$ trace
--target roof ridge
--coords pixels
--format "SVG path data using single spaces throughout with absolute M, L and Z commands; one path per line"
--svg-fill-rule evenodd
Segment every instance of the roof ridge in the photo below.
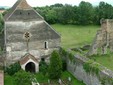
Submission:
M 8 20 L 6 19 L 9 18 L 10 17 L 12 13 L 14 13 L 14 12 L 16 8 L 16 7 L 20 1 L 21 0 L 17 0 L 16 2 L 11 8 L 8 13 L 4 16 L 4 20 Z M 9 16 L 9 17 L 8 17 L 8 16 Z
M 38 60 L 34 57 L 36 56 L 31 55 L 33 54 L 27 53 L 20 59 L 20 63 L 21 65 L 25 63 L 30 59 L 31 59 L 36 62 L 38 62 Z
M 21 9 L 31 9 L 32 7 L 28 4 L 26 0 L 20 0 L 20 2 L 17 6 L 16 8 Z
M 32 9 L 32 7 L 27 2 L 26 0 L 17 0 L 16 3 L 11 8 L 8 13 L 4 16 L 4 20 L 8 20 L 9 18 L 15 12 L 16 9 L 26 9 L 27 8 L 27 9 L 29 8 Z M 26 3 L 22 4 L 23 1 Z M 19 5 L 21 5 L 20 8 Z M 21 4 L 22 4 L 22 5 Z M 24 6 L 25 5 L 25 6 Z M 22 7 L 23 6 L 23 7 Z

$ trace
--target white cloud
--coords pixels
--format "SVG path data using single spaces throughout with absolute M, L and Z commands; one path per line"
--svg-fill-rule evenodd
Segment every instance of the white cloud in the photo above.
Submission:
M 74 5 L 78 5 L 82 0 L 28 0 L 26 1 L 32 6 L 40 6 L 51 5 L 56 3 L 69 4 Z M 0 0 L 0 6 L 11 6 L 18 0 Z M 100 1 L 101 1 L 103 0 L 83 0 L 84 1 L 89 2 L 94 5 L 98 5 Z M 112 4 L 113 2 L 113 0 L 104 0 L 102 1 L 106 2 L 110 4 Z

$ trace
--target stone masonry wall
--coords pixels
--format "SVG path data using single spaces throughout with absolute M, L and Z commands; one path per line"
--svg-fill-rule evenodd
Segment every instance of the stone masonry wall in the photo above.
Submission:
M 36 57 L 36 59 L 40 59 L 42 55 L 43 56 L 50 55 L 50 53 L 54 50 L 59 48 L 60 44 L 60 39 L 56 33 L 55 35 L 55 33 L 46 23 L 45 25 L 45 21 L 20 21 L 10 22 L 12 21 L 8 22 L 9 21 L 5 22 L 5 43 L 7 54 L 6 53 L 7 58 L 5 59 L 9 62 L 8 63 L 12 62 L 12 63 L 16 61 L 20 60 L 20 58 L 24 56 L 27 52 L 27 48 L 29 49 L 29 53 Z M 25 39 L 24 40 L 24 36 L 25 32 L 29 32 L 31 35 L 28 45 L 27 47 L 27 43 Z M 48 42 L 48 49 L 45 49 L 45 42 Z M 7 51 L 8 50 L 10 51 Z
M 75 55 L 74 57 L 75 63 L 71 62 L 68 58 L 67 61 L 67 68 L 70 73 L 79 80 L 82 81 L 87 85 L 113 85 L 113 72 L 110 70 L 102 66 L 103 69 L 99 71 L 99 72 L 98 76 L 97 74 L 92 72 L 93 73 L 88 73 L 84 70 L 83 66 L 85 62 L 86 63 L 89 59 L 82 56 L 82 57 L 78 55 Z
M 95 54 L 107 54 L 107 53 L 109 49 L 112 53 L 113 51 L 113 42 L 112 44 L 113 40 L 113 19 L 102 19 L 101 22 L 101 28 L 98 30 L 93 42 L 91 48 L 89 49 L 88 56 Z

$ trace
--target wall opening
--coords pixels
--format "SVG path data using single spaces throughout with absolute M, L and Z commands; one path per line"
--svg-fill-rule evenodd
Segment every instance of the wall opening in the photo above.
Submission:
M 20 16 L 22 13 L 23 12 L 20 12 Z
M 41 61 L 45 61 L 45 58 L 41 58 Z
M 30 15 L 30 13 L 27 14 Z
M 35 64 L 32 62 L 28 62 L 30 63 L 26 64 L 25 69 L 27 72 L 35 73 L 36 72 L 35 69 Z
M 46 40 L 44 43 L 44 48 L 47 49 L 48 49 L 48 42 Z

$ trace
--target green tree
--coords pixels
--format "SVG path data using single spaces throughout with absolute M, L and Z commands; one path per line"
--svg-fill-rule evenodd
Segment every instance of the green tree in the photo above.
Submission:
M 63 7 L 63 4 L 57 3 L 55 4 L 50 6 L 51 8 L 56 7 Z
M 1 32 L 4 26 L 3 17 L 1 13 L 0 14 L 0 32 Z
M 73 19 L 75 14 L 74 15 L 74 10 L 72 5 L 70 5 L 66 4 L 66 5 L 62 7 L 62 8 L 59 12 L 59 17 L 58 15 L 59 21 L 60 23 L 64 24 L 68 24 L 73 23 Z
M 16 85 L 31 85 L 31 78 L 30 73 L 26 72 L 22 70 L 18 71 L 16 74 L 15 72 L 14 78 Z
M 46 16 L 46 21 L 51 24 L 52 24 L 56 23 L 57 19 L 56 11 L 52 9 L 50 10 L 48 10 L 48 11 L 45 16 Z
M 103 2 L 100 2 L 99 5 L 99 16 L 100 20 L 102 18 L 108 18 L 108 19 L 113 17 L 112 14 L 113 16 L 113 7 L 107 3 Z
M 74 15 L 73 13 L 72 21 L 73 20 L 72 24 L 77 24 L 78 23 L 77 19 L 78 21 L 78 8 L 79 7 L 75 6 L 73 8 Z
M 91 4 L 88 2 L 83 1 L 79 4 L 78 9 L 77 17 L 78 16 L 77 18 L 78 24 L 83 25 L 85 25 L 93 23 L 92 21 L 93 19 L 94 14 L 93 16 L 94 12 L 93 8 L 92 4 Z
M 81 25 L 96 24 L 100 24 L 100 19 L 104 18 L 107 19 L 113 19 L 113 6 L 107 3 L 103 2 L 103 1 L 99 3 L 99 6 L 92 6 L 92 4 L 88 2 L 83 1 L 78 5 L 80 6 L 74 6 L 66 4 L 66 5 L 59 4 L 55 4 L 50 6 L 40 7 L 35 7 L 35 10 L 39 12 L 44 18 L 48 23 L 52 24 L 56 23 L 65 24 L 77 24 Z
M 49 71 L 48 75 L 49 73 L 49 78 L 52 79 L 57 79 L 61 77 L 62 71 L 62 62 L 61 58 L 58 53 L 57 51 L 53 51 L 51 55 L 50 62 Z
M 34 8 L 46 21 L 46 15 L 50 9 L 50 7 L 48 6 L 44 6 L 46 7 L 36 7 Z
M 47 74 L 48 70 L 48 66 L 45 61 L 42 60 L 40 63 L 39 70 L 44 76 Z
M 93 24 L 95 24 L 99 25 L 100 23 L 99 13 L 99 9 L 97 5 L 95 8 L 94 6 L 94 15 L 93 20 Z
M 113 9 L 112 5 L 109 4 L 102 1 L 102 2 L 99 3 L 99 6 L 94 7 L 95 12 L 94 13 L 94 19 L 93 20 L 94 24 L 100 24 L 100 21 L 102 18 L 107 19 L 112 19 L 113 17 Z

